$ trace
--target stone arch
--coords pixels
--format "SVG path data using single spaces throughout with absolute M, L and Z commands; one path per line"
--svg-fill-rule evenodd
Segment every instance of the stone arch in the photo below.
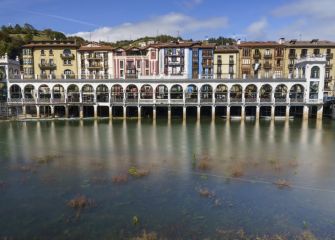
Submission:
M 138 101 L 138 87 L 136 86 L 137 85 L 131 84 L 126 87 L 126 97 L 127 101 L 135 102 Z
M 258 89 L 256 85 L 254 84 L 251 84 L 247 85 L 245 89 L 245 93 L 244 93 L 246 101 L 256 101 L 257 99 L 257 93 Z
M 285 102 L 287 97 L 288 88 L 285 84 L 281 84 L 277 86 L 276 85 L 275 91 L 274 98 L 275 96 L 275 101 L 278 102 Z
M 35 87 L 31 84 L 29 84 L 25 86 L 24 89 L 24 98 L 27 99 L 34 99 L 35 97 Z
M 65 89 L 62 84 L 58 84 L 56 85 L 52 88 L 53 100 L 60 101 L 65 99 Z
M 49 100 L 51 98 L 51 94 L 50 87 L 48 85 L 45 84 L 41 85 L 38 89 L 38 96 L 39 100 L 45 99 L 43 100 Z
M 124 95 L 124 91 L 122 86 L 120 84 L 116 84 L 112 86 L 111 91 L 111 101 L 114 102 L 123 102 Z
M 109 91 L 108 86 L 104 84 L 101 84 L 97 86 L 96 91 L 97 102 L 109 102 Z
M 67 91 L 67 98 L 68 102 L 80 102 L 80 92 L 79 88 L 76 84 L 72 84 L 68 86 Z
M 219 84 L 216 88 L 215 92 L 215 96 L 216 102 L 227 102 L 228 98 L 228 89 L 227 85 L 221 84 Z
M 198 100 L 198 88 L 197 86 L 193 84 L 189 84 L 189 86 L 188 84 L 185 90 L 185 98 L 186 102 L 197 102 Z
M 260 91 L 260 98 L 261 102 L 271 102 L 272 96 L 272 89 L 273 89 L 271 85 L 269 84 L 265 84 L 261 86 Z
M 155 95 L 156 99 L 168 99 L 168 87 L 166 85 L 160 84 L 162 85 L 158 85 L 155 90 Z
M 242 86 L 238 84 L 236 84 L 232 86 L 230 90 L 230 100 L 233 102 L 241 102 L 242 100 Z
M 212 102 L 213 96 L 213 87 L 211 85 L 207 84 L 203 85 L 202 85 L 200 89 L 200 97 L 201 101 Z
M 89 84 L 85 84 L 82 88 L 82 101 L 85 102 L 94 102 L 94 90 L 93 86 Z
M 16 84 L 14 84 L 10 86 L 10 98 L 13 99 L 21 99 L 22 97 L 22 90 L 20 86 Z
M 304 98 L 304 91 L 305 91 L 304 87 L 300 84 L 296 84 L 291 87 L 289 97 L 290 95 L 290 101 L 293 102 L 303 102 Z
M 146 84 L 142 86 L 140 91 L 140 95 L 141 99 L 153 99 L 153 87 L 151 85 L 147 84 Z
M 313 66 L 311 69 L 311 75 L 310 77 L 314 79 L 319 79 L 320 77 L 320 67 L 316 66 Z
M 171 88 L 170 93 L 170 98 L 173 99 L 183 99 L 183 87 L 181 85 L 177 84 L 175 86 L 174 84 Z

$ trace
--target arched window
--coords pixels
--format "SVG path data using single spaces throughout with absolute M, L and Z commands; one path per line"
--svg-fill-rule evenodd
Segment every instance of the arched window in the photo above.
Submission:
M 69 49 L 64 49 L 63 52 L 63 54 L 67 56 L 71 54 L 71 50 Z
M 320 68 L 316 66 L 314 66 L 311 70 L 311 78 L 320 78 Z

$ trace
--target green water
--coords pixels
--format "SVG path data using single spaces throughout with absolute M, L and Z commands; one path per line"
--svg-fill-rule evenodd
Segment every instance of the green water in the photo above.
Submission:
M 161 119 L 154 123 L 148 120 L 139 121 L 56 121 L 34 122 L 0 122 L 0 239 L 126 239 L 140 235 L 144 230 L 157 233 L 159 237 L 167 239 L 222 239 L 225 232 L 243 230 L 247 235 L 258 236 L 280 234 L 290 239 L 304 231 L 310 231 L 320 239 L 335 239 L 335 122 L 326 120 L 322 122 L 310 121 L 270 122 L 226 122 L 221 120 L 197 122 L 191 119 L 185 123 L 175 119 L 170 123 Z M 68 206 L 68 201 L 78 196 L 83 196 L 95 203 L 79 211 Z M 128 171 L 131 166 L 148 175 L 142 177 L 130 176 Z M 125 183 L 114 183 L 112 179 L 119 175 L 128 177 Z M 281 179 L 289 184 L 280 188 L 274 183 Z

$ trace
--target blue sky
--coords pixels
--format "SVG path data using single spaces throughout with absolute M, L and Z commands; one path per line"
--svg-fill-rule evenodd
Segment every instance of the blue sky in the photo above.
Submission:
M 200 39 L 221 36 L 234 37 L 249 40 L 276 40 L 280 37 L 309 39 L 315 38 L 335 40 L 335 7 L 334 0 L 252 0 L 237 0 L 233 1 L 223 0 L 129 0 L 125 1 L 105 0 L 78 1 L 68 0 L 0 0 L 0 23 L 5 24 L 22 24 L 27 22 L 39 29 L 50 28 L 69 34 L 75 34 L 91 40 L 104 40 L 113 41 L 123 39 L 135 39 L 145 35 L 168 34 L 175 36 L 179 35 L 185 38 Z

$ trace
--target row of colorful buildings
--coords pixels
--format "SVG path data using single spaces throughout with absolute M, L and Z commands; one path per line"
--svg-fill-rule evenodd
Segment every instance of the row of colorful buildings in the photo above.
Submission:
M 20 74 L 14 77 L 25 79 L 145 79 L 250 79 L 288 79 L 296 77 L 296 60 L 309 56 L 326 56 L 325 83 L 324 89 L 325 95 L 331 96 L 334 90 L 335 72 L 333 55 L 335 51 L 335 42 L 318 40 L 304 41 L 279 39 L 279 41 L 257 42 L 243 42 L 238 40 L 235 45 L 219 45 L 202 42 L 193 42 L 183 41 L 164 43 L 152 43 L 145 45 L 122 48 L 114 48 L 108 45 L 93 43 L 81 46 L 72 41 L 35 41 L 23 46 L 23 65 Z

